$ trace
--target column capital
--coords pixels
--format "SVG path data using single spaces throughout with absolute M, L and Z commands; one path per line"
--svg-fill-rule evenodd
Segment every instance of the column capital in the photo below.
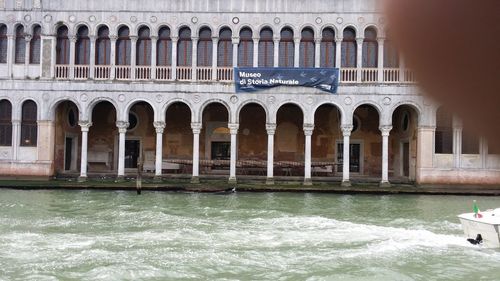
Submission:
M 30 42 L 32 38 L 32 35 L 28 34 L 25 36 L 25 41 L 28 42 Z
M 11 34 L 7 34 L 7 38 L 10 40 L 14 40 L 15 39 L 15 35 Z
M 379 45 L 383 45 L 385 42 L 386 38 L 384 37 L 379 37 L 378 36 L 377 41 Z
M 171 37 L 172 44 L 173 43 L 177 43 L 179 39 L 179 37 L 175 36 Z
M 353 129 L 353 125 L 342 125 L 341 128 L 344 137 L 348 137 L 350 136 Z
M 336 37 L 335 40 L 336 43 L 342 43 L 343 39 L 342 37 Z
M 322 38 L 320 37 L 315 37 L 314 40 L 315 44 L 320 44 L 322 42 Z
M 117 35 L 110 35 L 109 37 L 110 41 L 113 41 L 111 42 L 116 41 L 117 41 L 118 37 Z
M 228 127 L 230 130 L 230 134 L 232 135 L 236 135 L 238 133 L 239 125 L 238 123 L 230 123 L 229 122 Z
M 266 123 L 266 128 L 268 136 L 269 135 L 274 135 L 277 127 L 278 126 L 274 123 Z
M 294 37 L 294 39 L 293 39 L 295 44 L 300 44 L 301 38 L 299 37 Z
M 240 38 L 238 37 L 232 37 L 232 44 L 239 44 L 240 40 Z
M 202 123 L 194 122 L 192 124 L 191 122 L 191 127 L 193 131 L 194 134 L 200 134 L 202 127 Z
M 95 42 L 97 38 L 97 36 L 95 35 L 89 35 L 89 38 L 91 42 Z
M 260 39 L 259 37 L 253 37 L 252 39 L 254 43 L 258 43 Z
M 126 133 L 128 126 L 129 128 L 129 123 L 124 121 L 118 121 L 117 120 L 116 125 L 118 129 L 120 134 L 125 133 Z
M 305 124 L 303 125 L 304 135 L 307 136 L 311 136 L 313 134 L 314 128 L 314 124 Z
M 417 130 L 420 131 L 434 131 L 436 130 L 436 126 L 426 125 L 421 125 L 417 127 Z
M 356 41 L 358 45 L 362 45 L 364 41 L 364 38 L 360 37 L 358 37 L 357 36 Z
M 12 125 L 20 125 L 21 124 L 21 120 L 13 119 L 11 121 Z
M 194 43 L 198 41 L 199 39 L 199 37 L 191 37 L 192 42 Z
M 379 129 L 381 132 L 382 136 L 389 136 L 391 129 L 392 131 L 392 126 L 390 125 L 383 125 L 379 127 Z
M 84 132 L 84 131 L 88 132 L 90 127 L 93 125 L 92 122 L 91 122 L 87 120 L 80 120 L 78 123 L 81 128 L 81 131 Z
M 73 35 L 69 36 L 68 37 L 69 41 L 72 43 L 76 43 L 77 39 L 77 36 Z
M 280 42 L 280 38 L 278 37 L 273 37 L 273 41 L 275 44 L 279 44 Z
M 155 128 L 157 134 L 162 134 L 164 130 L 166 124 L 164 123 L 166 122 L 160 121 L 155 121 L 153 124 Z
M 138 36 L 136 35 L 130 35 L 129 37 L 132 42 L 136 42 L 138 40 Z
M 157 41 L 158 40 L 158 36 L 157 35 L 153 35 L 151 36 L 150 37 L 151 41 Z
M 215 45 L 215 43 L 218 43 L 219 39 L 219 37 L 217 36 L 212 36 L 211 39 L 212 37 L 212 41 Z

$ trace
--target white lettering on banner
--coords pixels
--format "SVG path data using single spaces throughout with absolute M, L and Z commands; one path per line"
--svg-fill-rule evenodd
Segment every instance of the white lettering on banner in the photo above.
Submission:
M 261 73 L 253 73 L 243 72 L 239 72 L 240 77 L 251 78 L 259 78 L 261 77 Z

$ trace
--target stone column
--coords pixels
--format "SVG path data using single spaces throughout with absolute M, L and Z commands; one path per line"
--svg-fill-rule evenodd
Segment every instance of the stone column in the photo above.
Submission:
M 176 80 L 177 78 L 177 70 L 176 72 L 177 66 L 177 53 L 178 37 L 173 37 L 171 38 L 172 44 L 172 51 L 171 66 L 172 80 Z
M 337 68 L 341 68 L 341 59 L 342 51 L 341 53 L 342 47 L 342 43 L 343 39 L 341 38 L 336 38 L 335 41 L 336 43 L 335 48 L 336 46 L 335 53 L 335 67 Z
M 70 46 L 69 66 L 69 79 L 74 79 L 75 77 L 75 70 L 76 50 L 76 45 L 77 37 L 75 36 L 69 36 Z
M 406 80 L 406 64 L 403 56 L 400 53 L 399 57 L 400 63 L 400 70 L 399 68 L 400 74 L 400 82 L 404 83 Z
M 14 51 L 15 39 L 14 35 L 10 34 L 7 35 L 8 40 L 7 51 L 7 61 L 8 67 L 7 74 L 8 78 L 12 78 L 13 74 L 13 66 L 15 62 Z
M 25 71 L 24 75 L 27 79 L 29 76 L 29 72 L 30 58 L 30 54 L 31 44 L 30 44 L 32 37 L 31 35 L 26 35 L 25 38 L 25 45 L 26 43 L 25 52 Z
M 479 141 L 480 143 L 480 151 L 481 163 L 481 167 L 482 169 L 486 169 L 487 168 L 488 148 L 488 143 L 486 138 L 482 137 L 481 137 Z
M 12 151 L 12 155 L 13 160 L 18 160 L 18 154 L 20 143 L 20 134 L 21 120 L 18 120 L 12 119 Z
M 81 128 L 81 137 L 82 135 L 81 144 L 81 160 L 79 181 L 85 181 L 87 178 L 87 169 L 88 163 L 87 159 L 88 151 L 88 134 L 89 130 L 93 123 L 89 121 L 85 121 L 81 120 L 79 124 Z
M 421 183 L 423 179 L 421 175 L 420 169 L 428 169 L 433 168 L 434 164 L 433 162 L 435 149 L 434 144 L 435 133 L 436 127 L 434 126 L 419 126 L 417 129 L 418 134 L 417 139 L 417 168 L 416 179 L 418 183 Z
M 131 44 L 131 52 L 130 69 L 130 79 L 132 80 L 136 80 L 136 75 L 137 55 L 137 43 L 138 37 L 136 36 L 130 36 Z
M 379 83 L 383 83 L 384 81 L 384 48 L 385 38 L 378 38 L 378 81 Z
M 266 128 L 268 137 L 268 141 L 267 162 L 267 177 L 266 184 L 271 185 L 275 184 L 274 183 L 274 137 L 277 125 L 269 122 L 267 125 L 266 123 Z
M 124 179 L 125 173 L 125 144 L 127 128 L 129 127 L 129 123 L 124 121 L 117 121 L 116 124 L 117 127 L 119 132 L 119 141 L 118 162 L 118 175 L 117 179 L 120 180 Z
M 454 168 L 459 169 L 461 166 L 462 144 L 463 135 L 462 137 L 463 130 L 463 126 L 462 123 L 460 119 L 454 116 L 453 119 L 453 150 Z
M 89 79 L 94 79 L 95 75 L 95 66 L 96 46 L 96 37 L 95 35 L 91 35 L 90 37 L 89 35 L 89 47 L 90 51 L 89 64 Z
M 191 182 L 194 183 L 199 183 L 199 142 L 200 142 L 199 138 L 202 127 L 202 123 L 191 123 L 191 127 L 193 132 L 193 161 L 192 174 L 192 178 Z
M 300 43 L 301 41 L 299 36 L 298 38 L 294 38 L 294 67 L 299 67 L 300 63 Z
M 364 39 L 362 38 L 358 38 L 356 39 L 357 45 L 357 57 L 356 61 L 357 65 L 357 82 L 360 83 L 362 82 L 362 70 L 363 64 L 362 66 L 363 43 Z
M 116 68 L 115 70 L 116 62 L 116 42 L 118 38 L 116 35 L 111 35 L 110 37 L 109 35 L 110 41 L 110 69 L 111 67 L 110 78 L 111 80 L 115 79 L 116 75 Z
M 259 45 L 259 38 L 253 38 L 253 67 L 258 67 L 258 63 Z
M 341 186 L 347 187 L 351 186 L 350 179 L 350 137 L 353 127 L 352 125 L 345 125 L 341 127 L 343 134 L 343 163 L 342 161 L 343 167 L 342 181 Z
M 274 52 L 273 57 L 274 61 L 273 66 L 275 67 L 279 67 L 279 48 L 280 38 L 275 38 L 277 37 L 273 38 L 274 46 Z
M 311 172 L 311 137 L 313 133 L 314 128 L 314 124 L 304 124 L 305 146 L 305 159 L 304 164 L 305 168 L 304 173 L 304 185 L 312 185 Z
M 235 123 L 231 123 L 227 125 L 230 130 L 231 139 L 230 158 L 230 172 L 229 183 L 236 183 L 236 171 L 237 151 L 237 137 L 239 126 L 239 124 Z
M 156 148 L 155 169 L 155 178 L 161 180 L 162 172 L 162 168 L 163 154 L 162 150 L 163 146 L 163 133 L 165 126 L 165 122 L 159 121 L 153 123 L 156 131 Z
M 198 37 L 193 37 L 192 40 L 192 80 L 195 81 L 197 80 L 197 51 Z
M 322 38 L 316 38 L 314 39 L 315 45 L 315 54 L 314 58 L 315 60 L 314 64 L 316 68 L 319 68 L 321 65 L 321 44 Z
M 150 79 L 155 81 L 156 77 L 157 57 L 157 41 L 158 37 L 156 36 L 151 36 L 151 74 Z
M 232 40 L 233 55 L 232 56 L 233 63 L 233 67 L 237 67 L 238 65 L 238 54 L 239 38 L 237 37 L 233 37 Z
M 218 57 L 218 37 L 212 37 L 212 41 L 213 45 L 212 50 L 212 75 L 211 80 L 217 80 L 217 75 Z
M 392 130 L 392 126 L 388 125 L 384 126 L 382 126 L 378 129 L 381 131 L 382 137 L 382 178 L 380 184 L 381 187 L 390 187 L 390 184 L 388 174 L 388 170 L 389 154 L 388 149 L 389 151 L 389 139 L 390 131 Z

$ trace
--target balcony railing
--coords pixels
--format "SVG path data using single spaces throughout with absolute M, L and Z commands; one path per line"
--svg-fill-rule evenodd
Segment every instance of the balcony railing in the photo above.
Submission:
M 82 80 L 90 78 L 89 77 L 90 68 L 89 65 L 75 65 L 74 70 L 74 79 L 78 80 Z
M 94 68 L 94 79 L 99 80 L 105 80 L 110 79 L 111 75 L 111 66 L 109 65 L 96 65 Z
M 108 80 L 112 79 L 121 80 L 128 80 L 147 81 L 151 80 L 164 81 L 170 81 L 174 80 L 174 71 L 171 66 L 157 66 L 154 68 L 150 66 L 141 66 L 119 65 L 115 66 L 107 65 L 96 65 L 93 69 L 93 78 L 91 73 L 91 69 L 89 65 L 76 65 L 72 67 L 69 65 L 55 65 L 54 74 L 56 79 L 65 79 L 84 80 L 88 79 L 103 80 Z M 377 68 L 340 68 L 340 83 L 345 84 L 366 84 L 370 83 L 403 84 L 408 84 L 417 83 L 416 78 L 412 70 L 400 68 L 385 68 L 381 71 Z M 182 81 L 209 81 L 232 82 L 234 79 L 234 68 L 232 67 L 198 67 L 194 69 L 192 67 L 178 66 L 175 69 L 175 80 Z
M 68 79 L 69 77 L 69 69 L 70 69 L 69 65 L 56 65 L 55 68 L 55 78 L 58 79 Z
M 126 66 L 119 65 L 121 66 L 115 66 L 115 69 L 116 73 L 115 73 L 117 81 L 118 80 L 130 80 L 131 76 L 131 66 L 125 65 Z
M 136 66 L 135 69 L 135 79 L 138 80 L 150 80 L 151 78 L 151 66 Z
M 172 80 L 172 68 L 168 66 L 157 66 L 156 69 L 156 79 L 161 81 L 165 81 Z
M 197 67 L 196 71 L 197 73 L 197 80 L 202 81 L 208 81 L 212 80 L 212 67 Z

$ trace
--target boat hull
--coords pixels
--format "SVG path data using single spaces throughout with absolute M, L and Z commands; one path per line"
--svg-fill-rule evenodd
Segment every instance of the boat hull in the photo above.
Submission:
M 462 225 L 464 232 L 467 238 L 475 239 L 479 233 L 481 235 L 483 240 L 482 245 L 487 248 L 500 248 L 500 243 L 499 224 L 496 224 L 479 221 L 478 219 L 471 219 L 463 217 L 464 216 L 459 216 L 460 221 Z

